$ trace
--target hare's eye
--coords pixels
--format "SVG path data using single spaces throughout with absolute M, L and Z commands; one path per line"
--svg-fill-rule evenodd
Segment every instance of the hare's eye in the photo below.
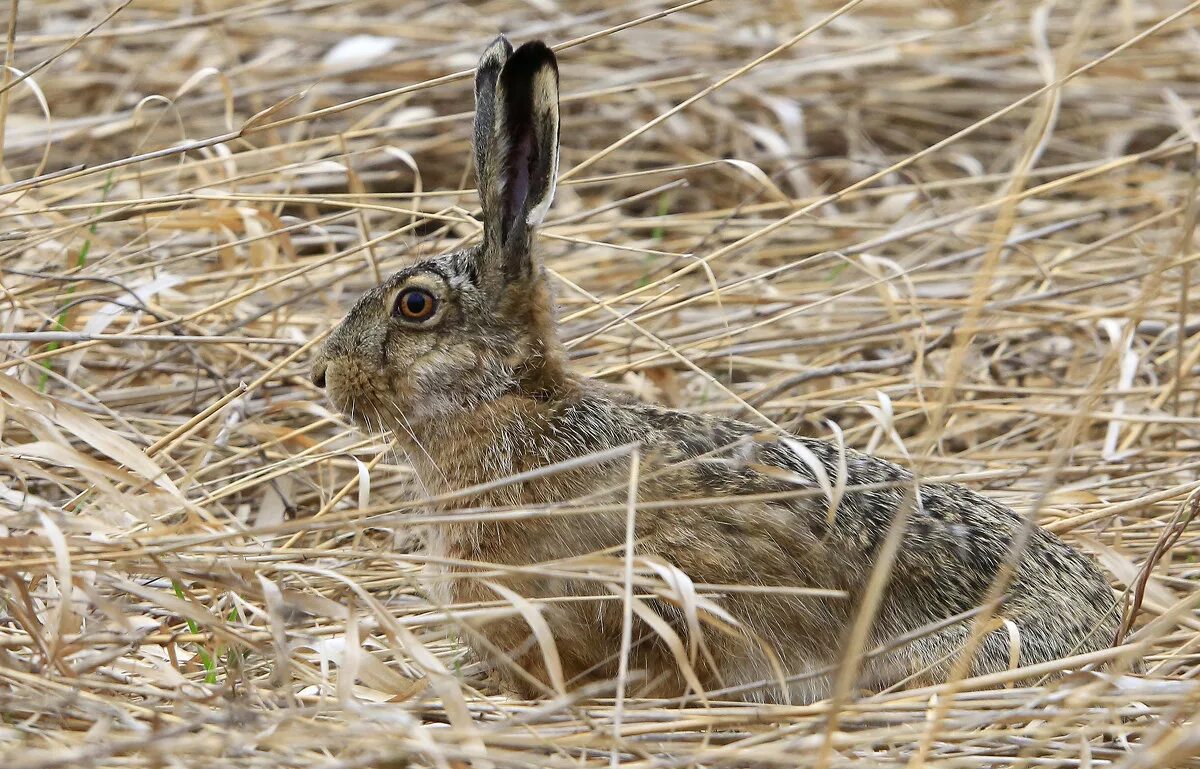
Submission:
M 412 321 L 426 321 L 435 313 L 437 300 L 430 292 L 417 288 L 409 288 L 404 290 L 397 296 L 393 310 L 393 314 Z

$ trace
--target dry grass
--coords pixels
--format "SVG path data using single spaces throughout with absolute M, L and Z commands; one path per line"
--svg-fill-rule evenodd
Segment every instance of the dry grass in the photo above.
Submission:
M 11 1 L 0 192 L 0 597 L 0 764 L 9 769 L 61 767 L 739 766 L 1200 767 L 1200 567 L 1187 498 L 1200 487 L 1200 287 L 1194 234 L 1200 102 L 1200 9 L 1182 0 L 763 2 L 711 0 L 653 19 L 664 3 L 258 1 Z M 910 693 L 863 694 L 831 708 L 578 701 L 513 702 L 463 659 L 453 624 L 423 596 L 407 467 L 380 436 L 362 435 L 330 411 L 305 377 L 310 350 L 361 291 L 412 253 L 432 253 L 477 235 L 467 147 L 473 58 L 496 29 L 562 43 L 565 181 L 543 243 L 561 298 L 564 331 L 579 369 L 668 403 L 740 415 L 823 437 L 833 419 L 854 445 L 915 464 L 926 475 L 960 477 L 1097 554 L 1138 605 L 1132 637 L 1148 660 L 1145 677 L 1085 672 L 1035 688 L 984 688 L 996 679 Z M 364 59 L 327 58 L 342 41 L 367 33 L 389 43 Z

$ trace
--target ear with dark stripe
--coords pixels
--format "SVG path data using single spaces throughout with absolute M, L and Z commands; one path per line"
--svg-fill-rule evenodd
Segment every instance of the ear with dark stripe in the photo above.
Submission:
M 513 51 L 511 43 L 501 34 L 491 42 L 481 57 L 476 70 L 475 83 L 476 109 L 474 127 L 474 147 L 477 177 L 482 188 L 487 177 L 487 157 L 492 141 L 495 123 L 496 88 L 501 70 Z
M 558 72 L 554 53 L 541 40 L 522 44 L 504 63 L 496 83 L 494 128 L 482 178 L 485 225 L 485 247 L 489 259 L 497 260 L 505 279 L 511 281 L 528 277 L 533 271 L 531 247 L 533 230 L 545 217 L 553 198 L 559 158 L 559 117 Z

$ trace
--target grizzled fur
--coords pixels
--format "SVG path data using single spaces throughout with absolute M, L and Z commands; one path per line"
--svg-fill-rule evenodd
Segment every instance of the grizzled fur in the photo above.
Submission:
M 553 54 L 539 42 L 515 50 L 501 37 L 483 54 L 477 76 L 476 160 L 483 203 L 484 243 L 411 265 L 363 296 L 328 340 L 314 365 L 314 381 L 327 387 L 333 404 L 366 424 L 393 429 L 429 494 L 453 491 L 635 442 L 641 446 L 639 500 L 669 503 L 639 509 L 636 520 L 637 552 L 673 564 L 699 583 L 830 588 L 846 592 L 849 600 L 764 593 L 727 593 L 718 603 L 742 625 L 742 633 L 708 632 L 703 639 L 712 656 L 696 663 L 701 683 L 710 688 L 774 680 L 773 656 L 790 676 L 835 663 L 864 594 L 878 552 L 898 511 L 911 510 L 868 648 L 978 606 L 1024 524 L 1015 512 L 958 485 L 921 485 L 915 499 L 913 476 L 895 464 L 846 450 L 846 491 L 832 520 L 814 473 L 788 442 L 744 423 L 641 403 L 570 372 L 555 330 L 550 289 L 533 249 L 533 232 L 551 201 L 558 162 L 557 68 Z M 1022 666 L 1104 647 L 1113 636 L 1119 616 L 1112 591 L 1092 560 L 1045 531 L 1033 529 L 999 612 L 1009 623 L 986 634 L 970 665 L 974 675 L 1009 667 L 1015 628 Z M 523 566 L 561 560 L 623 545 L 624 512 L 438 525 L 429 536 L 430 555 L 443 559 Z M 573 684 L 610 678 L 616 673 L 622 616 L 618 601 L 545 602 L 541 613 L 555 636 L 562 667 Z M 581 499 L 612 505 L 624 501 L 630 463 L 625 458 L 582 466 L 452 500 L 447 508 L 530 507 Z M 867 661 L 861 680 L 864 686 L 936 682 L 947 673 L 971 628 L 959 622 Z M 543 656 L 523 618 L 511 617 L 484 624 L 480 654 L 509 657 L 544 684 L 551 683 Z M 687 686 L 662 637 L 638 620 L 631 663 L 646 674 L 641 694 L 680 695 Z M 595 583 L 536 575 L 504 578 L 504 585 L 530 598 L 600 595 L 606 591 Z M 499 596 L 482 581 L 462 576 L 437 583 L 447 604 L 495 601 Z M 398 293 L 414 286 L 437 298 L 436 313 L 420 324 L 400 317 L 394 307 Z M 824 696 L 829 682 L 812 676 L 783 690 L 768 685 L 743 695 L 751 698 L 811 700 Z M 835 478 L 842 455 L 832 443 L 796 438 Z M 653 608 L 682 636 L 688 628 L 678 609 L 656 602 Z M 512 687 L 530 696 L 542 691 L 520 675 L 508 675 Z

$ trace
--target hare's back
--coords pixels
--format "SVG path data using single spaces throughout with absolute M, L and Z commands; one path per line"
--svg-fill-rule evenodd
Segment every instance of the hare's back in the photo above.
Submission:
M 769 533 L 820 545 L 823 556 L 841 558 L 845 567 L 865 577 L 898 516 L 903 516 L 902 542 L 893 570 L 894 589 L 920 591 L 935 614 L 971 609 L 984 596 L 1017 544 L 1023 545 L 1009 595 L 1013 611 L 1031 610 L 1044 603 L 1090 606 L 1109 612 L 1113 599 L 1107 581 L 1093 559 L 1037 526 L 1029 526 L 1016 511 L 957 483 L 916 483 L 911 472 L 893 463 L 819 439 L 769 434 L 752 425 L 719 417 L 631 402 L 620 405 L 616 418 L 624 427 L 613 430 L 643 443 L 643 453 L 679 470 L 661 474 L 670 481 L 657 484 L 664 498 L 771 498 L 766 504 L 787 513 L 788 530 Z M 828 489 L 841 494 L 832 517 Z M 766 525 L 778 525 L 778 516 L 755 517 Z M 747 506 L 752 510 L 762 509 L 757 502 Z

